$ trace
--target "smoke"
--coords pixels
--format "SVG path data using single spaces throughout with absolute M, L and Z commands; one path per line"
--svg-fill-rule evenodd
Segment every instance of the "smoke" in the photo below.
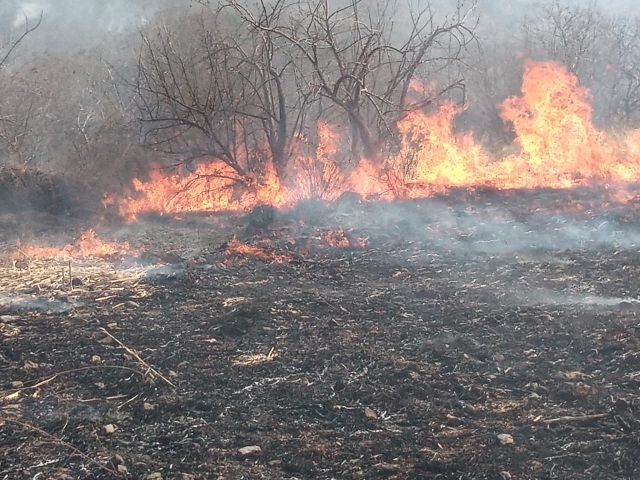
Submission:
M 25 19 L 36 20 L 42 11 L 44 22 L 39 32 L 30 39 L 31 49 L 75 50 L 89 47 L 111 35 L 120 34 L 130 29 L 140 26 L 144 21 L 158 12 L 170 8 L 178 12 L 187 10 L 198 4 L 192 0 L 111 0 L 107 2 L 100 0 L 3 0 L 0 4 L 0 35 L 6 34 L 12 30 L 24 27 Z M 479 0 L 479 10 L 484 22 L 490 25 L 517 26 L 521 20 L 538 6 L 550 0 L 512 0 L 508 2 L 501 0 Z M 610 16 L 632 16 L 640 13 L 640 9 L 636 0 L 609 0 L 605 2 L 596 3 L 592 0 L 574 0 L 572 4 L 585 7 L 594 6 Z M 451 11 L 453 2 L 449 0 L 432 0 L 431 5 L 439 12 Z
M 28 38 L 28 45 L 24 45 L 29 51 L 71 51 L 90 48 L 98 43 L 137 28 L 157 12 L 177 5 L 177 10 L 187 9 L 193 3 L 188 0 L 173 2 L 169 0 L 111 0 L 107 2 L 100 0 L 36 0 L 32 1 L 14 0 L 0 2 L 0 35 L 6 35 L 15 30 L 19 31 L 24 29 L 26 21 L 33 25 L 42 14 L 43 19 L 42 26 Z

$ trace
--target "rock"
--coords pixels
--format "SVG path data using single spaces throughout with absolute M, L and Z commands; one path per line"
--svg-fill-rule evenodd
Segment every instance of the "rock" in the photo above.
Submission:
M 91 362 L 94 363 L 101 363 L 102 361 L 101 357 L 98 355 L 93 355 L 91 358 Z
M 497 437 L 501 445 L 506 445 L 513 444 L 514 440 L 512 436 L 508 434 L 499 434 Z
M 115 431 L 115 426 L 112 424 L 108 424 L 103 427 L 104 428 L 104 432 L 108 435 L 113 434 Z
M 97 340 L 98 343 L 105 345 L 112 343 L 112 338 L 108 336 L 105 336 Z
M 34 370 L 39 368 L 39 365 L 36 363 L 29 360 L 27 360 L 24 365 L 23 368 L 25 370 Z
M 12 388 L 19 389 L 17 388 L 22 388 L 24 384 L 22 381 L 12 381 L 11 384 Z
M 365 407 L 364 411 L 365 417 L 372 419 L 377 419 L 378 417 L 377 413 L 372 409 L 368 407 Z
M 260 454 L 262 451 L 261 447 L 256 445 L 252 445 L 254 446 L 246 446 L 239 449 L 238 450 L 238 455 L 241 457 L 245 457 L 254 456 Z
M 145 480 L 162 480 L 163 478 L 161 473 L 159 472 L 156 472 L 149 474 L 143 478 L 145 478 Z
M 328 327 L 332 329 L 339 328 L 340 326 L 339 322 L 338 322 L 334 319 L 330 319 L 328 322 Z
M 503 471 L 499 473 L 501 474 L 502 480 L 510 480 L 512 479 L 512 475 L 508 472 L 507 471 Z
M 117 465 L 117 469 L 118 473 L 126 474 L 128 471 L 126 466 L 124 465 Z
M 155 406 L 147 402 L 144 402 L 143 405 L 143 409 L 146 411 L 153 411 L 155 408 Z

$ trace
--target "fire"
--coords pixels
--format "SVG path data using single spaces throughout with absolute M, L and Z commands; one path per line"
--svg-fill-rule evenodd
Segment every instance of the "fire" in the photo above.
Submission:
M 120 213 L 131 218 L 143 211 L 171 213 L 202 211 L 243 211 L 264 203 L 279 207 L 290 205 L 298 198 L 313 197 L 334 200 L 346 191 L 353 191 L 365 198 L 417 198 L 445 192 L 454 187 L 472 188 L 482 186 L 500 189 L 568 188 L 600 182 L 614 185 L 640 181 L 640 130 L 629 133 L 623 140 L 593 126 L 589 90 L 579 85 L 578 80 L 557 63 L 527 61 L 520 95 L 506 99 L 501 106 L 501 117 L 514 132 L 519 152 L 499 159 L 493 158 L 469 132 L 456 132 L 453 123 L 462 110 L 451 103 L 443 103 L 435 112 L 415 111 L 408 114 L 397 124 L 401 144 L 382 163 L 363 159 L 354 167 L 349 167 L 339 158 L 342 139 L 337 129 L 326 123 L 319 123 L 317 129 L 317 146 L 313 155 L 295 154 L 287 169 L 290 182 L 286 185 L 280 180 L 272 163 L 265 159 L 262 172 L 241 177 L 233 168 L 218 160 L 200 166 L 188 175 L 170 174 L 154 168 L 149 181 L 134 180 L 132 197 L 119 202 Z M 414 87 L 413 94 L 429 94 L 434 86 Z
M 51 247 L 43 247 L 27 245 L 20 246 L 20 250 L 27 255 L 40 258 L 51 257 L 58 257 L 62 256 L 75 258 L 86 257 L 107 257 L 116 255 L 133 254 L 140 254 L 138 250 L 131 249 L 127 241 L 121 245 L 115 243 L 107 242 L 99 238 L 93 229 L 89 229 L 80 235 L 76 242 L 67 245 L 61 248 Z
M 346 235 L 344 230 L 341 226 L 337 231 L 332 230 L 328 231 L 323 235 L 323 239 L 326 244 L 332 247 L 345 248 L 349 247 L 360 248 L 364 248 L 366 245 L 366 240 L 362 238 L 353 239 Z
M 292 257 L 288 254 L 284 253 L 278 253 L 267 248 L 247 244 L 239 241 L 235 236 L 225 244 L 224 250 L 224 254 L 243 257 L 253 257 L 261 261 L 269 263 L 283 263 L 291 261 Z

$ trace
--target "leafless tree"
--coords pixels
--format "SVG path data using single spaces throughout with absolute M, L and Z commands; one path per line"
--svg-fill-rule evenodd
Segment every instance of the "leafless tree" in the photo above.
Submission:
M 271 15 L 256 15 L 248 3 L 240 0 L 227 0 L 244 21 L 263 34 L 281 39 L 298 53 L 293 58 L 307 80 L 307 87 L 314 95 L 328 100 L 328 104 L 345 114 L 352 129 L 352 150 L 356 153 L 359 149 L 366 158 L 380 160 L 383 146 L 397 133 L 396 125 L 407 113 L 424 108 L 451 90 L 465 88 L 462 76 L 450 78 L 435 75 L 444 71 L 451 72 L 451 66 L 464 63 L 468 45 L 475 40 L 474 31 L 475 24 L 467 25 L 475 6 L 475 1 L 465 9 L 460 3 L 451 17 L 437 17 L 427 2 L 403 2 L 399 0 L 386 0 L 373 5 L 362 0 L 350 0 L 341 6 L 333 7 L 328 0 L 314 2 L 305 0 L 278 0 L 274 2 L 260 0 L 258 9 Z M 411 95 L 412 82 L 418 79 L 428 82 L 435 78 L 447 81 L 436 86 L 427 95 Z M 265 18 L 278 18 L 278 22 L 266 22 Z M 398 12 L 407 12 L 407 18 L 400 18 Z
M 311 96 L 305 88 L 296 65 L 273 36 L 255 29 L 250 29 L 227 9 L 211 9 L 200 13 L 184 17 L 177 29 L 161 18 L 143 34 L 135 87 L 144 143 L 183 160 L 212 157 L 222 160 L 236 171 L 240 180 L 259 169 L 270 159 L 282 177 L 303 124 L 304 114 Z M 267 26 L 278 21 L 278 11 L 265 10 L 256 13 Z
M 25 38 L 40 26 L 43 18 L 43 15 L 42 11 L 35 24 L 30 23 L 29 19 L 25 14 L 25 27 L 23 32 L 15 38 L 10 38 L 1 43 L 0 44 L 0 67 L 6 64 L 12 54 Z
M 563 0 L 550 0 L 540 8 L 537 15 L 524 21 L 523 36 L 524 50 L 535 59 L 559 61 L 591 91 L 595 108 L 596 121 L 600 124 L 630 127 L 637 127 L 640 118 L 640 17 L 616 20 L 603 14 L 594 4 L 583 6 L 569 3 Z
M 25 24 L 24 31 L 15 37 L 11 37 L 0 43 L 0 90 L 5 93 L 0 100 L 0 146 L 4 147 L 5 153 L 5 161 L 22 163 L 26 163 L 32 158 L 25 153 L 26 133 L 29 129 L 34 109 L 34 100 L 25 94 L 26 90 L 24 79 L 16 83 L 13 74 L 6 71 L 6 66 L 11 56 L 25 39 L 29 35 L 39 27 L 42 21 L 42 12 L 34 25 L 29 20 L 25 15 Z M 15 84 L 16 89 L 12 90 L 8 84 Z
M 137 79 L 134 85 L 137 93 L 136 100 L 141 122 L 143 143 L 171 155 L 177 155 L 184 159 L 191 160 L 206 156 L 219 158 L 231 166 L 241 175 L 247 175 L 247 164 L 242 154 L 245 135 L 252 133 L 245 130 L 240 114 L 247 100 L 244 95 L 250 95 L 244 82 L 238 81 L 247 74 L 244 62 L 224 39 L 217 28 L 217 18 L 203 15 L 183 17 L 180 27 L 173 28 L 165 19 L 160 19 L 142 34 L 142 47 L 139 55 Z
M 583 73 L 583 69 L 591 68 L 590 64 L 605 34 L 604 24 L 606 21 L 593 4 L 585 7 L 569 4 L 563 0 L 551 0 L 542 5 L 536 18 L 525 20 L 523 27 L 525 47 L 528 53 L 536 57 L 556 60 L 564 64 L 570 72 L 577 75 Z
M 640 127 L 640 16 L 632 19 L 619 21 L 613 24 L 611 29 L 612 53 L 604 67 L 607 77 L 608 92 L 610 99 L 609 105 L 612 119 L 615 124 L 635 128 Z

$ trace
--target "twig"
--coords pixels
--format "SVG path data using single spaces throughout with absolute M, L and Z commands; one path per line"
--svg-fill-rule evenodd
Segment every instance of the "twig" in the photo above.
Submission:
M 135 351 L 128 347 L 110 333 L 103 327 L 100 327 L 100 330 L 113 340 L 124 349 L 137 360 L 143 366 L 147 369 L 147 371 L 152 373 L 174 388 L 178 388 L 174 384 L 165 377 L 162 374 L 152 367 L 138 355 Z
M 118 472 L 103 465 L 98 462 L 72 445 L 57 437 L 35 426 L 15 420 L 5 418 L 2 422 L 10 423 L 38 433 L 71 450 L 78 455 L 91 464 L 95 465 L 102 470 L 106 471 L 113 475 L 119 476 Z
M 132 372 L 144 377 L 144 373 L 129 367 L 114 365 L 96 365 L 94 366 L 90 366 L 73 369 L 60 372 L 54 374 L 50 377 L 43 377 L 35 380 L 37 383 L 33 385 L 12 389 L 13 393 L 30 389 L 37 388 L 48 383 L 49 383 L 58 377 L 66 374 L 95 369 L 120 369 Z M 9 394 L 5 391 L 0 391 L 0 400 L 5 399 Z
M 560 423 L 580 422 L 594 420 L 604 418 L 610 415 L 607 414 L 591 414 L 593 415 L 573 416 L 565 416 L 544 420 L 541 422 L 548 425 Z

